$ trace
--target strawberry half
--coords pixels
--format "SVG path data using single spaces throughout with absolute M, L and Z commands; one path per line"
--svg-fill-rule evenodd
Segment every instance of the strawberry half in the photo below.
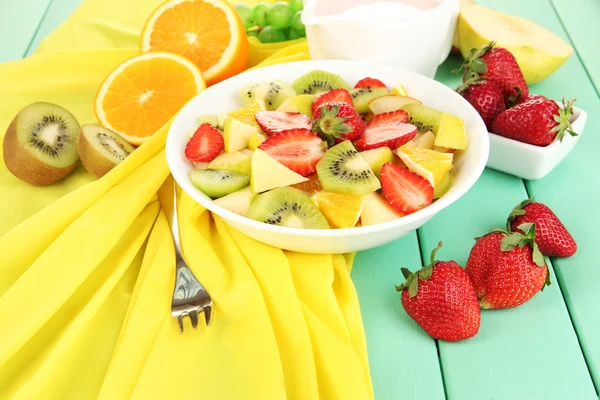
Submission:
M 367 77 L 362 79 L 357 82 L 354 88 L 371 87 L 387 87 L 382 81 L 374 78 Z
M 429 205 L 433 202 L 434 190 L 429 181 L 419 175 L 397 165 L 392 163 L 385 163 L 380 170 L 380 180 L 384 197 L 392 207 L 403 213 L 408 214 L 415 212 Z
M 218 130 L 209 123 L 203 123 L 196 131 L 187 143 L 185 150 L 185 155 L 187 159 L 193 162 L 209 162 L 216 158 L 223 149 L 224 145 L 223 137 L 219 130 Z
M 369 121 L 362 135 L 356 142 L 356 147 L 361 151 L 387 146 L 393 149 L 397 148 L 405 144 L 414 138 L 418 132 L 418 128 L 411 124 L 405 123 L 409 120 L 406 112 L 401 110 L 396 111 L 390 112 L 377 115 Z
M 309 117 L 303 114 L 299 113 L 272 111 L 260 111 L 255 114 L 255 119 L 260 127 L 267 135 L 272 136 L 282 132 L 294 129 L 312 129 L 312 123 Z
M 313 175 L 316 171 L 316 166 L 320 159 L 324 156 L 326 148 L 325 144 L 319 137 L 314 135 L 310 130 L 304 129 L 296 129 L 283 132 L 269 138 L 261 144 L 258 148 L 264 151 L 276 160 L 290 169 L 301 175 L 306 176 Z
M 340 143 L 346 140 L 355 140 L 362 134 L 365 127 L 363 120 L 351 104 L 339 102 L 334 102 L 330 103 L 326 103 L 317 109 L 314 115 L 314 125 L 313 129 L 321 138 L 327 142 L 330 147 L 336 143 Z
M 340 88 L 338 89 L 334 89 L 324 93 L 318 96 L 317 99 L 313 102 L 312 107 L 313 114 L 316 113 L 317 109 L 321 106 L 326 103 L 333 102 L 340 102 L 349 104 L 353 105 L 352 97 L 350 93 L 345 89 Z

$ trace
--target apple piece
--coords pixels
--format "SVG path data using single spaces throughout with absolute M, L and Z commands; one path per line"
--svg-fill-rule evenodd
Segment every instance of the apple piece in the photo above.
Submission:
M 420 134 L 419 132 L 413 141 L 416 145 L 422 148 L 428 149 L 432 149 L 434 147 L 434 143 L 436 138 L 432 131 L 427 131 L 427 132 Z
M 369 103 L 369 107 L 375 115 L 398 110 L 405 105 L 415 103 L 422 104 L 419 100 L 408 96 L 392 95 L 386 95 L 373 100 Z
M 300 95 L 292 96 L 287 99 L 278 107 L 276 111 L 289 112 L 298 112 L 306 115 L 312 119 L 313 117 L 312 104 L 316 98 L 316 95 L 306 94 L 302 94 Z
M 224 148 L 226 152 L 234 152 L 247 147 L 251 136 L 256 133 L 260 133 L 259 128 L 252 126 L 229 116 L 226 116 L 224 120 L 223 128 Z
M 389 94 L 391 95 L 408 96 L 407 92 L 405 88 L 402 84 L 398 84 L 391 90 Z
M 249 139 L 248 143 L 248 147 L 250 150 L 254 150 L 267 139 L 267 136 L 262 133 L 253 133 Z
M 405 215 L 392 207 L 382 196 L 375 192 L 373 192 L 366 195 L 364 199 L 363 208 L 360 219 L 362 226 L 373 225 L 394 220 L 402 217 Z
M 240 150 L 240 152 L 248 156 L 249 157 L 253 156 L 254 150 L 247 148 L 244 149 Z
M 284 166 L 266 153 L 260 149 L 256 149 L 251 158 L 251 182 L 250 186 L 253 193 L 258 193 L 279 187 L 283 187 L 307 181 L 308 179 Z
M 522 71 L 528 85 L 532 85 L 545 79 L 563 64 L 573 52 L 572 47 L 558 36 L 537 24 L 523 18 L 511 15 L 477 5 L 467 5 L 461 8 L 458 23 L 458 31 L 460 50 L 465 59 L 469 56 L 472 48 L 480 48 L 494 40 L 497 47 L 503 47 L 513 54 Z
M 447 148 L 464 150 L 467 148 L 468 142 L 464 126 L 464 121 L 460 118 L 448 113 L 442 113 L 438 130 L 435 136 L 435 146 L 445 147 Z
M 378 179 L 380 176 L 380 170 L 384 163 L 393 162 L 394 155 L 391 149 L 385 146 L 383 147 L 377 148 L 360 152 L 359 154 L 369 165 L 377 177 Z
M 245 188 L 215 200 L 214 199 L 214 203 L 228 210 L 236 213 L 242 216 L 247 217 L 247 213 L 250 205 L 252 201 L 256 196 L 257 194 L 251 191 L 250 186 Z
M 250 171 L 251 161 L 249 156 L 239 151 L 229 153 L 223 153 L 219 155 L 209 163 L 208 168 L 213 169 L 228 170 L 233 172 L 245 174 L 250 176 Z
M 434 199 L 437 199 L 441 197 L 448 191 L 451 186 L 452 182 L 452 178 L 449 171 L 444 174 L 439 183 L 434 187 Z

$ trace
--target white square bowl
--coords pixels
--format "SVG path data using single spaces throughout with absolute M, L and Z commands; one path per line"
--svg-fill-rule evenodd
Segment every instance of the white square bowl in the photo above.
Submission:
M 545 147 L 536 146 L 524 143 L 489 132 L 490 148 L 490 153 L 487 163 L 487 167 L 529 180 L 541 179 L 549 173 L 567 156 L 577 143 L 584 129 L 587 119 L 587 112 L 574 106 L 574 113 L 570 121 L 574 130 L 580 136 L 573 136 L 566 132 L 562 142 L 556 141 Z

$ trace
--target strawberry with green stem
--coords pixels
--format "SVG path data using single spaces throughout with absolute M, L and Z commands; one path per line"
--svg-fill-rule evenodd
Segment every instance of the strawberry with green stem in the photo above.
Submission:
M 313 131 L 317 133 L 330 147 L 336 143 L 340 143 L 346 140 L 356 140 L 364 131 L 365 125 L 362 119 L 351 104 L 340 102 L 325 103 L 316 110 L 314 114 Z

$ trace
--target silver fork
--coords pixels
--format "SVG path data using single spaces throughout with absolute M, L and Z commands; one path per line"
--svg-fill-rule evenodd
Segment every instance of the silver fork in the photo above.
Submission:
M 179 236 L 179 229 L 177 213 L 177 194 L 175 188 L 172 232 L 176 254 L 176 275 L 175 286 L 172 300 L 171 315 L 177 319 L 180 329 L 182 335 L 184 330 L 183 321 L 183 317 L 189 316 L 193 329 L 196 330 L 198 325 L 198 312 L 204 313 L 206 325 L 210 326 L 213 317 L 212 308 L 213 303 L 211 297 L 203 286 L 197 279 L 187 265 L 183 258 L 181 248 Z

